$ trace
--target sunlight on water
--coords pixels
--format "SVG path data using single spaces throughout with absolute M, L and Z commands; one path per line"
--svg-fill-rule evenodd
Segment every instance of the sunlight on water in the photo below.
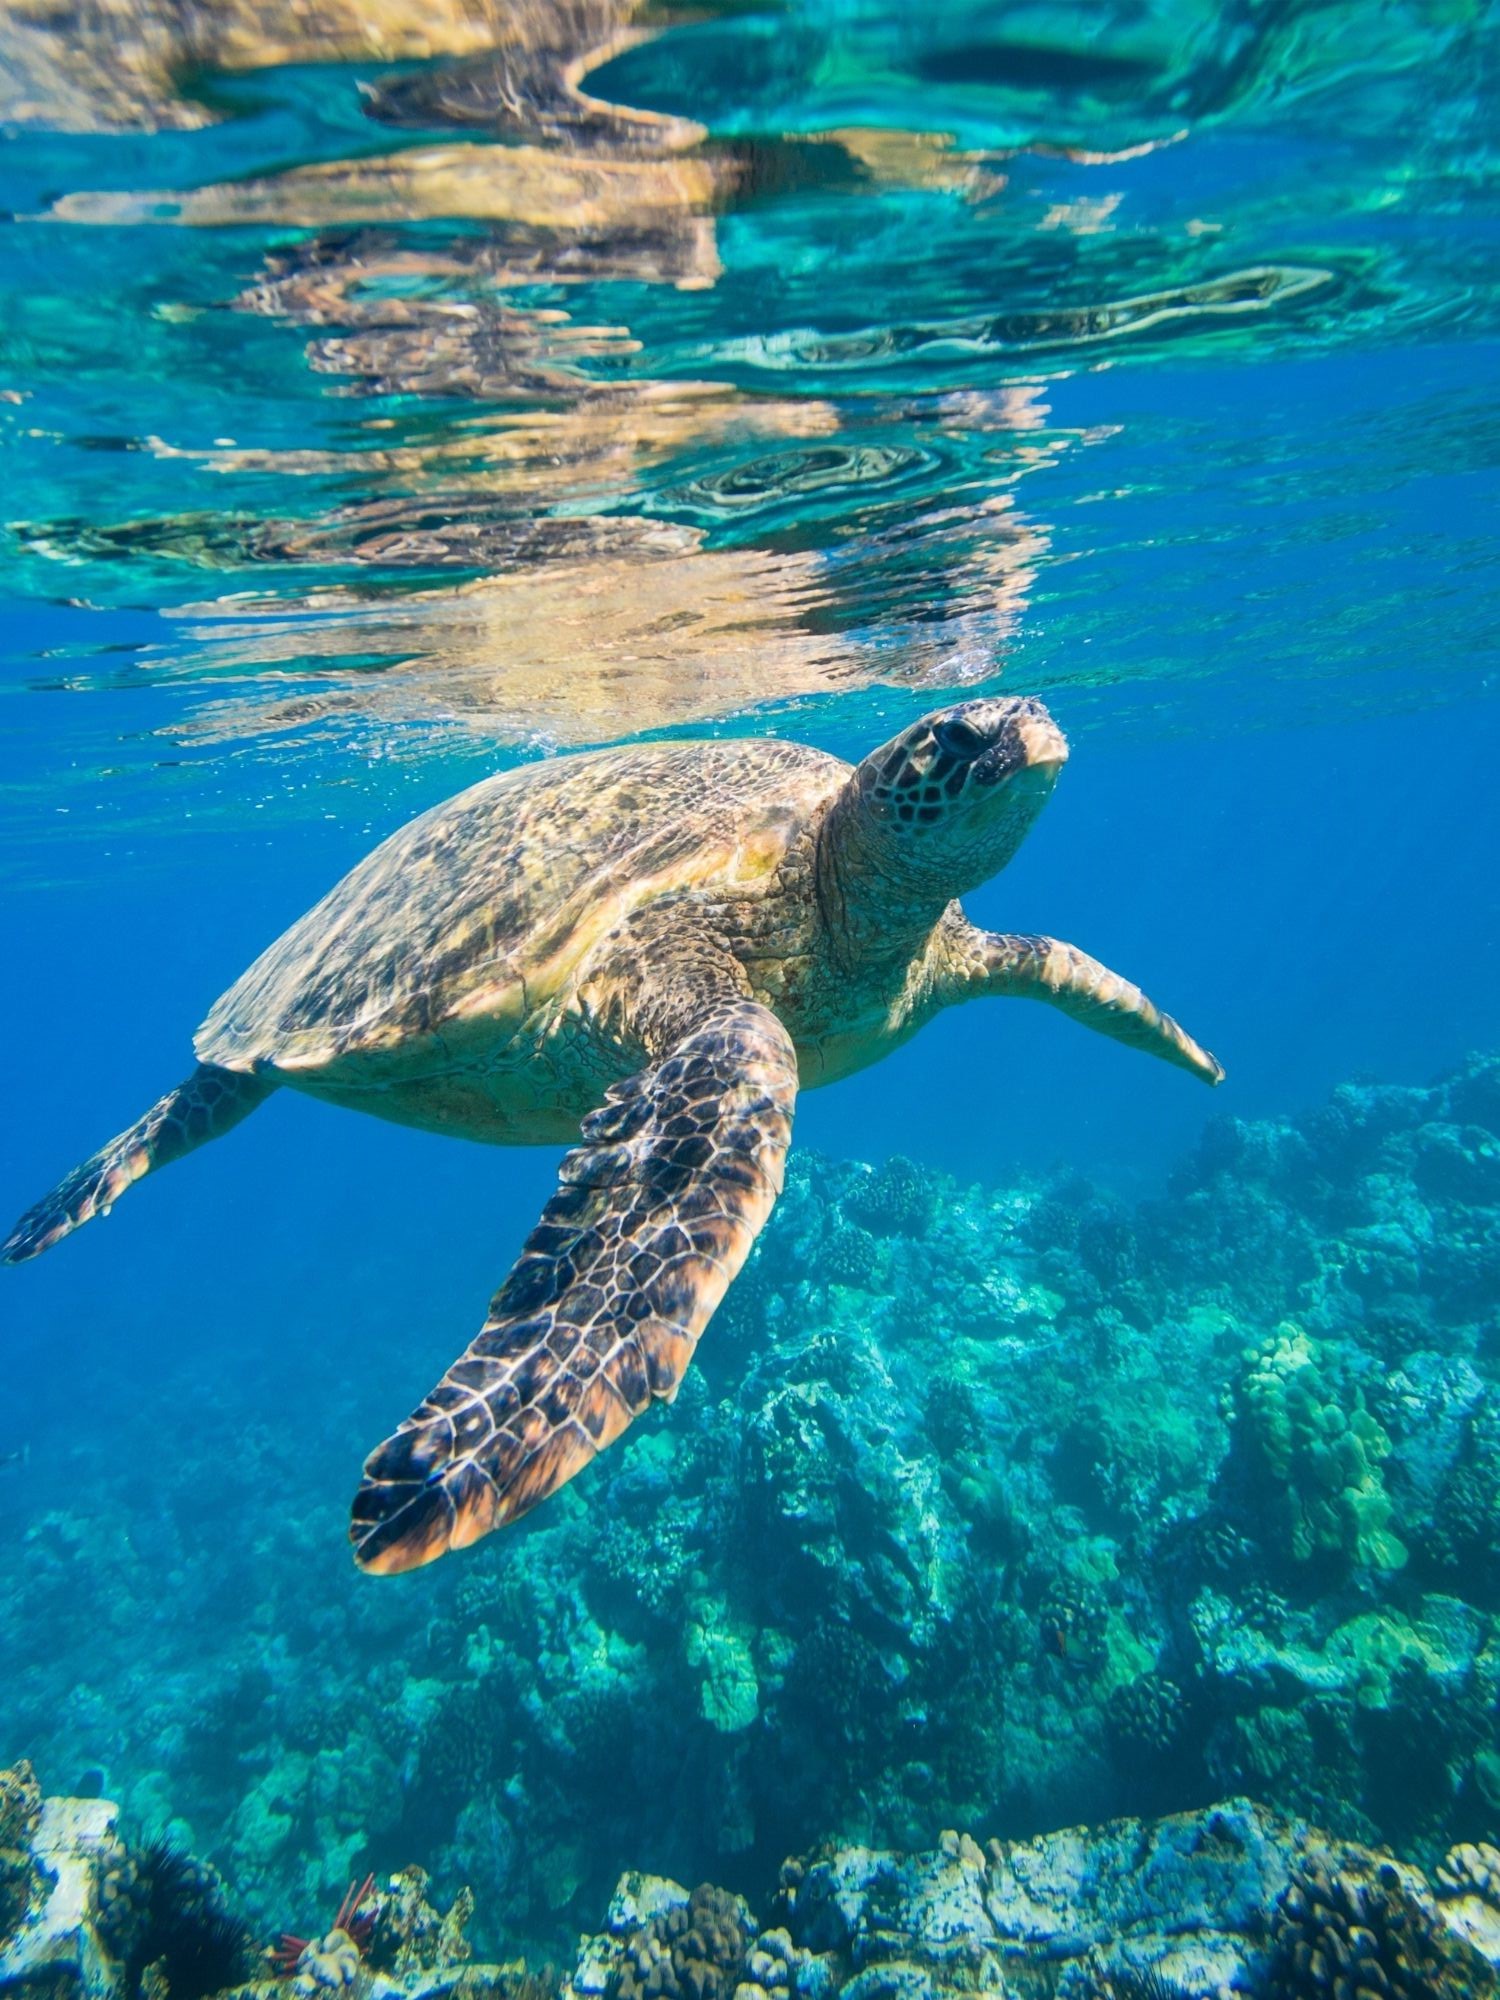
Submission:
M 1218 1098 L 1039 1009 L 953 1009 L 898 1055 L 801 1106 L 788 1186 L 680 1394 L 527 1523 L 399 1583 L 361 1578 L 347 1561 L 346 1508 L 362 1458 L 457 1354 L 555 1184 L 556 1153 L 471 1149 L 282 1092 L 261 1118 L 35 1268 L 6 1276 L 0 1766 L 30 1755 L 47 1791 L 120 1799 L 134 1859 L 106 1848 L 99 1932 L 114 1970 L 47 2000 L 198 2000 L 255 1972 L 269 2000 L 355 1979 L 356 2000 L 439 2000 L 454 1936 L 396 1906 L 388 1871 L 418 1861 L 443 1907 L 472 1884 L 485 1970 L 473 2000 L 547 2000 L 627 1867 L 724 1884 L 754 1904 L 624 1905 L 569 2000 L 900 2000 L 972 1989 L 1137 2000 L 1229 1990 L 1342 2000 L 1295 1956 L 1299 1924 L 1383 1931 L 1392 1884 L 1306 1886 L 1371 1842 L 1424 1869 L 1453 1932 L 1500 1966 L 1500 1112 L 1495 667 L 1497 9 L 1479 0 L 883 6 L 868 0 L 117 0 L 85 7 L 0 5 L 0 543 L 5 557 L 8 1192 L 16 1212 L 187 1069 L 192 1026 L 271 939 L 398 826 L 480 778 L 606 745 L 772 736 L 857 760 L 930 709 L 972 695 L 1041 696 L 1074 746 L 1056 801 L 1004 880 L 965 899 L 974 921 L 1076 938 L 1183 1015 L 1230 1069 Z M 1307 1824 L 1218 1818 L 1172 1853 L 1181 1909 L 1227 1825 L 1262 1856 L 1264 1911 L 1203 1888 L 1194 1958 L 1137 1908 L 1084 1902 L 1145 1865 L 945 1848 L 941 1893 L 856 1857 L 777 1869 L 825 1840 L 929 1850 L 948 1826 L 1001 1840 L 1241 1796 Z M 541 925 L 555 955 L 516 986 L 530 1007 L 564 961 L 581 865 L 642 807 L 578 779 L 556 847 L 512 804 L 524 861 L 453 889 L 441 839 L 384 864 L 387 905 L 494 944 L 466 968 L 496 1006 L 505 922 Z M 243 1958 L 219 1901 L 265 1937 L 323 1928 L 367 1867 L 387 1881 L 320 1973 Z M 335 906 L 312 1039 L 359 997 L 368 918 Z M 0 1773 L 0 1947 L 29 1895 L 23 1789 Z M 1467 1957 L 1459 1972 L 1348 1989 L 1402 1999 L 1491 1989 Z M 651 854 L 668 890 L 719 830 L 683 819 Z M 409 938 L 376 997 L 426 1032 Z M 221 1894 L 143 1847 L 164 1830 L 224 1871 Z M 1053 1931 L 1004 1897 L 1061 1868 Z M 271 975 L 215 1018 L 231 1042 L 277 989 Z M 542 1138 L 574 1129 L 559 1082 Z

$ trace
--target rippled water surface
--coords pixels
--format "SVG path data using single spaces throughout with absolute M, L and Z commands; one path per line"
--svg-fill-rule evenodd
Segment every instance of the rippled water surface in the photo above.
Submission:
M 1040 694 L 1074 744 L 1066 781 L 1013 871 L 972 901 L 979 919 L 1073 936 L 1143 982 L 1225 1058 L 1229 1116 L 1278 1120 L 1359 1075 L 1413 1084 L 1496 1039 L 1496 251 L 1497 13 L 1480 2 L 894 6 L 837 0 L 636 6 L 625 0 L 51 8 L 0 8 L 0 388 L 8 1196 L 16 1210 L 183 1071 L 191 1028 L 244 963 L 387 830 L 490 770 L 579 748 L 665 734 L 785 734 L 854 758 L 959 690 Z M 827 1816 L 751 1770 L 821 1726 L 776 1708 L 772 1629 L 801 1645 L 794 1615 L 745 1589 L 760 1531 L 737 1545 L 701 1464 L 676 1469 L 719 1539 L 676 1527 L 683 1604 L 610 1618 L 629 1539 L 579 1554 L 576 1619 L 442 1584 L 373 1602 L 343 1564 L 339 1514 L 360 1455 L 460 1344 L 552 1182 L 553 1157 L 481 1153 L 281 1101 L 244 1133 L 5 1287 L 7 1530 L 15 1551 L 0 1751 L 52 1756 L 59 1787 L 96 1768 L 146 1822 L 177 1816 L 267 1911 L 341 1882 L 366 1855 L 486 1875 L 495 1923 L 553 1939 L 593 1917 L 612 1868 L 662 1861 L 696 1877 L 832 1831 L 905 1839 L 999 1800 L 1017 1825 L 1164 1802 L 1082 1762 L 1054 1793 L 970 1755 L 967 1795 L 928 1748 L 898 1810 L 883 1736 L 811 1787 Z M 804 1106 L 802 1144 L 996 1187 L 1018 1174 L 1096 1175 L 1132 1199 L 1200 1138 L 1210 1100 L 1065 1023 L 983 1010 L 945 1018 L 891 1062 Z M 591 1644 L 700 1672 L 711 1600 L 759 1632 L 759 1748 L 720 1719 L 682 1758 L 675 1834 L 575 1810 L 600 1749 L 537 1678 L 503 1683 L 486 1646 L 555 1661 Z M 416 1751 L 449 1684 L 499 1704 L 484 1753 Z M 1259 1339 L 1300 1301 L 1250 1298 L 1233 1272 L 1193 1264 L 1192 1280 Z M 916 1235 L 900 1280 L 956 1300 L 953 1241 Z M 1042 1596 L 1021 1539 L 994 1557 L 1030 1617 Z M 360 1737 L 350 1717 L 403 1691 L 409 1728 Z M 306 1775 L 332 1744 L 360 1776 L 352 1803 Z M 640 1527 L 602 1474 L 581 1501 Z M 111 1607 L 92 1632 L 65 1609 L 74 1588 Z M 806 1232 L 775 1253 L 820 1283 Z M 1221 1760 L 1183 1788 L 1253 1780 Z M 986 1644 L 952 1638 L 955 1687 Z M 193 1657 L 149 1629 L 166 1603 Z
M 686 726 L 794 728 L 858 741 L 876 719 L 1001 671 L 1064 698 L 1074 728 L 1223 728 L 1471 698 L 1483 665 L 1478 500 L 1492 458 L 1490 133 L 1483 115 L 1495 48 L 1482 8 L 839 9 L 647 11 L 601 3 L 428 17 L 436 61 L 365 61 L 354 19 L 283 40 L 251 8 L 169 16 L 121 53 L 10 11 L 4 325 L 11 592 L 34 612 L 12 646 L 20 686 L 100 695 L 42 733 L 37 776 L 51 804 L 91 811 L 104 761 L 114 822 L 152 826 L 166 796 L 232 825 L 312 768 L 368 780 L 370 758 L 484 760 Z M 371 29 L 395 56 L 414 38 Z

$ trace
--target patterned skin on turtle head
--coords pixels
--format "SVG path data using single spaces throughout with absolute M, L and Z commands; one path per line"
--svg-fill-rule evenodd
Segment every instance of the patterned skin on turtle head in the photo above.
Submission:
M 889 835 L 878 864 L 896 881 L 916 880 L 947 898 L 977 886 L 1008 864 L 1046 801 L 1068 754 L 1067 742 L 1041 703 L 1032 699 L 975 699 L 922 718 L 866 759 L 856 770 L 859 801 L 872 821 Z

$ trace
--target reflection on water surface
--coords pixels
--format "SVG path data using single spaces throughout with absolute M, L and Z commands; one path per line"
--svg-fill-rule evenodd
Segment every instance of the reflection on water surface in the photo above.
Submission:
M 0 353 L 15 468 L 6 509 L 20 590 L 85 605 L 143 607 L 158 624 L 125 658 L 74 644 L 43 685 L 147 693 L 127 757 L 144 775 L 166 741 L 206 775 L 231 746 L 284 761 L 298 746 L 414 755 L 467 740 L 491 757 L 685 726 L 866 730 L 859 704 L 994 678 L 1024 642 L 1029 685 L 1149 689 L 1181 644 L 1132 660 L 1106 638 L 1120 576 L 1151 570 L 1160 454 L 1245 514 L 1285 508 L 1292 427 L 1253 421 L 1258 368 L 1473 334 L 1484 322 L 1474 207 L 1454 207 L 1487 159 L 1473 81 L 1494 59 L 1482 9 L 1345 9 L 1224 10 L 1168 0 L 1143 10 L 954 7 L 894 15 L 848 0 L 775 9 L 638 7 L 629 0 L 213 8 L 116 0 L 78 20 L 38 4 L 8 9 L 0 34 L 11 151 L 17 259 Z M 1223 435 L 1138 386 L 1222 369 L 1244 379 L 1240 435 Z M 1201 632 L 1193 567 L 1226 531 L 1208 508 L 1174 525 L 1187 621 Z M 1263 653 L 1251 600 L 1235 636 L 1192 668 L 1248 686 Z M 1284 513 L 1256 524 L 1269 562 L 1340 527 Z M 1400 536 L 1369 587 L 1399 619 Z M 1404 451 L 1399 423 L 1371 439 L 1376 460 Z M 1356 679 L 1366 665 L 1357 638 L 1337 656 Z

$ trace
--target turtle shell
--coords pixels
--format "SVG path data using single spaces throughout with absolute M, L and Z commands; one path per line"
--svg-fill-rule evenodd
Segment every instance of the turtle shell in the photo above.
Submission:
M 566 987 L 582 957 L 636 906 L 672 892 L 764 876 L 800 825 L 840 787 L 850 767 L 804 745 L 748 741 L 637 746 L 541 762 L 493 776 L 429 810 L 389 837 L 261 955 L 213 1007 L 194 1040 L 199 1060 L 233 1069 L 317 1070 L 351 1058 L 386 1057 L 396 1073 L 420 1071 L 468 1024 L 490 1034 L 521 1022 Z

